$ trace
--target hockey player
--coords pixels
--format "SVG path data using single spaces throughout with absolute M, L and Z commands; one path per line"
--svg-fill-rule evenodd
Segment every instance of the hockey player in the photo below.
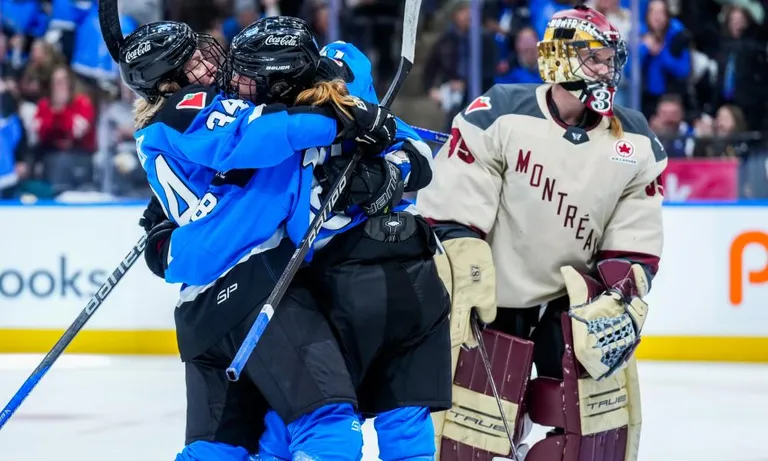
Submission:
M 370 158 L 365 160 L 356 179 L 361 183 L 356 187 L 354 178 L 341 212 L 328 219 L 330 224 L 318 238 L 322 248 L 317 251 L 307 271 L 311 276 L 311 286 L 337 334 L 356 388 L 362 418 L 374 416 L 381 460 L 428 460 L 434 457 L 434 432 L 429 412 L 444 410 L 450 406 L 450 366 L 447 295 L 439 279 L 433 260 L 436 241 L 425 220 L 412 214 L 413 208 L 404 200 L 391 214 L 372 200 L 364 202 L 357 191 L 379 190 L 389 182 L 376 179 L 376 166 L 384 159 Z M 334 42 L 321 51 L 327 58 L 320 59 L 321 79 L 342 77 L 353 94 L 373 103 L 379 102 L 373 89 L 369 60 L 358 50 L 348 43 Z M 410 164 L 410 173 L 404 173 L 405 185 L 395 186 L 409 192 L 423 188 L 431 179 L 431 151 L 411 133 L 391 154 L 401 167 Z M 247 29 L 242 32 L 243 41 L 235 39 L 230 52 L 234 59 L 233 71 L 241 73 L 233 78 L 240 82 L 249 81 L 243 77 L 269 74 L 268 70 L 249 63 L 258 61 L 248 50 L 259 50 L 263 37 Z M 267 418 L 267 431 L 260 443 L 260 460 L 267 461 L 289 459 L 293 436 L 284 429 L 280 419 L 271 411 Z M 336 161 L 344 156 L 328 156 L 321 153 L 318 157 L 317 188 L 334 182 L 340 171 Z M 249 85 L 244 85 L 241 97 L 250 93 Z M 398 124 L 399 129 L 409 133 L 407 125 Z
M 344 211 L 328 220 L 329 225 L 316 241 L 328 243 L 333 235 L 343 232 L 317 254 L 316 263 L 307 273 L 313 274 L 313 286 L 327 286 L 325 290 L 316 290 L 319 298 L 334 299 L 323 306 L 338 331 L 360 400 L 360 409 L 367 415 L 377 415 L 376 424 L 383 459 L 430 459 L 434 452 L 433 430 L 429 412 L 449 407 L 450 374 L 447 295 L 438 277 L 432 259 L 434 240 L 426 222 L 407 213 L 373 217 L 364 224 L 365 214 L 376 215 L 397 204 L 399 194 L 389 192 L 392 175 L 381 165 L 382 159 L 364 160 L 342 202 Z M 271 102 L 285 97 L 269 92 L 276 87 L 286 94 L 296 93 L 290 86 L 295 80 L 285 81 L 285 74 L 306 76 L 312 73 L 301 61 L 303 43 L 290 37 L 298 36 L 288 18 L 268 18 L 246 28 L 232 42 L 231 79 L 239 90 L 240 96 L 253 98 L 260 102 Z M 323 50 L 338 60 L 320 59 L 318 76 L 322 81 L 337 76 L 344 78 L 352 91 L 375 101 L 370 78 L 370 62 L 350 44 L 336 43 Z M 400 167 L 410 165 L 410 174 L 406 173 L 406 184 L 395 185 L 394 189 L 418 189 L 431 180 L 430 151 L 423 145 L 421 153 L 411 131 L 411 139 L 399 144 L 394 156 L 400 159 Z M 281 416 L 271 411 L 267 418 L 267 432 L 259 448 L 262 459 L 289 459 L 296 437 L 290 425 L 286 431 Z M 305 157 L 322 165 L 313 192 L 322 190 L 322 183 L 332 183 L 342 156 L 328 157 L 328 151 L 323 149 Z M 177 245 L 175 239 L 198 224 L 206 223 L 206 233 L 198 226 L 195 233 L 204 235 L 220 224 L 212 213 L 193 224 L 176 230 L 170 242 L 171 252 Z M 374 290 L 381 295 L 380 303 L 374 303 L 349 294 L 343 285 L 348 279 L 359 291 Z M 234 192 L 240 206 L 249 209 L 253 182 L 248 182 L 241 191 L 228 191 L 227 198 Z M 319 89 L 327 93 L 333 87 L 321 86 L 298 95 L 300 101 Z M 379 190 L 387 200 L 365 200 Z M 250 219 L 246 217 L 237 223 L 244 229 L 251 229 Z M 266 45 L 282 41 L 292 44 L 284 49 Z M 215 192 L 217 209 L 223 202 L 222 190 Z M 415 387 L 408 380 L 415 378 L 422 382 Z M 402 131 L 409 132 L 408 127 L 401 124 Z M 174 256 L 169 266 L 178 263 Z M 391 230 L 385 236 L 380 230 Z
M 185 285 L 176 314 L 179 348 L 187 369 L 187 445 L 177 460 L 246 459 L 255 446 L 254 435 L 260 433 L 267 406 L 275 409 L 290 423 L 296 442 L 291 448 L 294 459 L 356 460 L 362 440 L 353 405 L 357 401 L 345 364 L 331 332 L 300 277 L 292 285 L 262 342 L 247 367 L 244 378 L 234 384 L 227 383 L 224 372 L 256 315 L 254 307 L 272 288 L 275 272 L 281 270 L 293 250 L 289 239 L 282 239 L 280 223 L 288 220 L 289 234 L 297 196 L 300 192 L 302 149 L 330 144 L 337 139 L 356 139 L 376 145 L 390 143 L 396 126 L 390 114 L 377 106 L 343 99 L 344 110 L 315 107 L 256 106 L 239 100 L 225 98 L 202 85 L 187 85 L 192 81 L 211 84 L 214 70 L 199 52 L 200 37 L 183 24 L 167 22 L 147 25 L 125 38 L 120 60 L 121 74 L 128 85 L 144 97 L 136 109 L 138 153 L 153 188 L 167 214 L 182 231 L 201 223 L 207 215 L 243 212 L 235 200 L 218 204 L 211 190 L 242 188 L 245 169 L 230 175 L 216 175 L 217 170 L 259 168 L 250 174 L 263 194 L 245 213 L 260 216 L 269 230 L 267 235 L 252 228 L 239 228 L 235 219 L 222 220 L 230 227 L 206 235 L 203 244 L 178 253 L 166 248 L 180 274 L 198 274 L 195 268 L 182 265 L 184 253 L 213 251 L 210 255 L 211 266 L 243 249 L 236 244 L 248 241 L 252 246 L 229 262 L 226 277 L 207 285 Z M 148 237 L 148 254 L 157 251 L 157 233 Z M 233 282 L 219 292 L 217 283 Z
M 638 379 L 633 352 L 639 341 L 648 306 L 643 299 L 658 268 L 662 247 L 662 191 L 660 176 L 667 163 L 665 151 L 641 114 L 612 103 L 626 57 L 625 45 L 618 32 L 601 13 L 582 5 L 553 15 L 537 48 L 542 85 L 497 85 L 468 105 L 453 121 L 450 140 L 436 155 L 433 182 L 416 197 L 419 209 L 430 219 L 445 249 L 440 272 L 452 295 L 451 331 L 454 373 L 453 409 L 435 416 L 440 461 L 513 459 L 510 443 L 477 348 L 471 328 L 472 311 L 489 328 L 482 334 L 490 356 L 492 373 L 520 460 L 528 447 L 521 445 L 531 422 L 555 428 L 528 450 L 525 461 L 636 461 L 641 421 Z M 532 363 L 536 365 L 537 377 L 529 381 Z

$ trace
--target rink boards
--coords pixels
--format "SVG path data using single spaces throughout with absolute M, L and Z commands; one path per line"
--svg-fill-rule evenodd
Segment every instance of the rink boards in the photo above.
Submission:
M 733 204 L 670 205 L 664 208 L 665 246 L 661 267 L 648 300 L 650 310 L 638 356 L 646 359 L 768 362 L 768 201 Z M 78 205 L 39 204 L 32 206 L 0 205 L 0 352 L 46 352 L 84 307 L 88 299 L 105 280 L 142 234 L 137 222 L 143 208 L 142 204 Z M 123 279 L 67 351 L 74 352 L 143 354 L 175 354 L 177 350 L 173 331 L 173 312 L 176 303 L 178 287 L 164 284 L 147 270 L 142 259 Z

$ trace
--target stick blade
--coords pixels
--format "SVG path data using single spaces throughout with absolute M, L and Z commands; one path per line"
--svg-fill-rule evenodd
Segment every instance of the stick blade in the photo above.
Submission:
M 415 48 L 418 24 L 422 0 L 406 0 L 404 9 L 403 30 L 401 56 L 411 64 L 414 62 Z
M 98 3 L 98 9 L 99 23 L 104 41 L 111 56 L 115 62 L 119 62 L 119 52 L 124 40 L 121 28 L 117 0 L 100 0 Z

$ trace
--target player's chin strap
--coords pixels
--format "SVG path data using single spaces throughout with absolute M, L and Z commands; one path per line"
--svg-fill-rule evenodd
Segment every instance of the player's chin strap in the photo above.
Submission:
M 522 461 L 519 457 L 510 426 L 504 411 L 503 405 L 492 374 L 490 361 L 488 356 L 479 322 L 477 313 L 473 310 L 470 323 L 475 337 L 478 344 L 478 349 L 487 374 L 489 383 L 498 406 L 503 424 L 510 442 L 512 461 Z

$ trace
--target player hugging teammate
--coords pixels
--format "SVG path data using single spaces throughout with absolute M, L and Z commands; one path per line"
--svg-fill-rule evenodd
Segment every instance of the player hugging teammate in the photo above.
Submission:
M 440 461 L 491 461 L 495 456 L 536 461 L 636 461 L 642 413 L 634 354 L 649 306 L 643 301 L 658 268 L 662 247 L 662 191 L 660 176 L 667 163 L 666 154 L 641 113 L 612 104 L 626 58 L 625 45 L 618 32 L 602 14 L 581 5 L 553 16 L 537 49 L 543 85 L 497 85 L 471 103 L 453 122 L 450 141 L 436 155 L 433 182 L 418 194 L 417 207 L 432 223 L 446 250 L 440 273 L 452 295 L 451 335 L 454 372 L 453 408 L 434 417 Z M 472 308 L 488 326 L 483 335 L 511 434 L 507 433 L 477 350 L 470 326 Z M 531 448 L 523 444 L 531 422 L 555 428 Z M 530 379 L 532 364 L 536 366 L 537 378 Z
M 418 190 L 431 180 L 431 155 L 412 130 L 374 102 L 350 97 L 347 91 L 371 89 L 370 75 L 356 75 L 352 63 L 371 65 L 355 48 L 338 44 L 328 48 L 333 58 L 321 58 L 316 38 L 303 20 L 278 16 L 257 21 L 235 37 L 226 64 L 204 44 L 208 39 L 180 23 L 168 22 L 148 24 L 119 42 L 121 74 L 128 85 L 144 98 L 136 105 L 137 139 L 141 160 L 157 198 L 145 213 L 143 223 L 149 232 L 146 259 L 151 271 L 168 281 L 184 283 L 175 313 L 179 348 L 187 371 L 187 444 L 176 460 L 244 460 L 257 450 L 263 459 L 357 460 L 362 449 L 361 418 L 376 415 L 383 457 L 394 459 L 431 459 L 435 450 L 430 411 L 450 407 L 449 302 L 434 262 L 435 240 L 427 222 L 406 211 L 412 206 L 401 200 L 402 192 Z M 335 211 L 345 226 L 327 226 L 318 240 L 325 244 L 310 267 L 302 269 L 294 279 L 237 383 L 227 381 L 225 371 L 307 226 L 311 210 L 349 160 L 343 141 L 353 141 L 367 151 Z M 381 295 L 374 304 L 345 288 L 351 283 L 357 291 Z M 414 387 L 405 378 L 424 374 L 424 385 Z

